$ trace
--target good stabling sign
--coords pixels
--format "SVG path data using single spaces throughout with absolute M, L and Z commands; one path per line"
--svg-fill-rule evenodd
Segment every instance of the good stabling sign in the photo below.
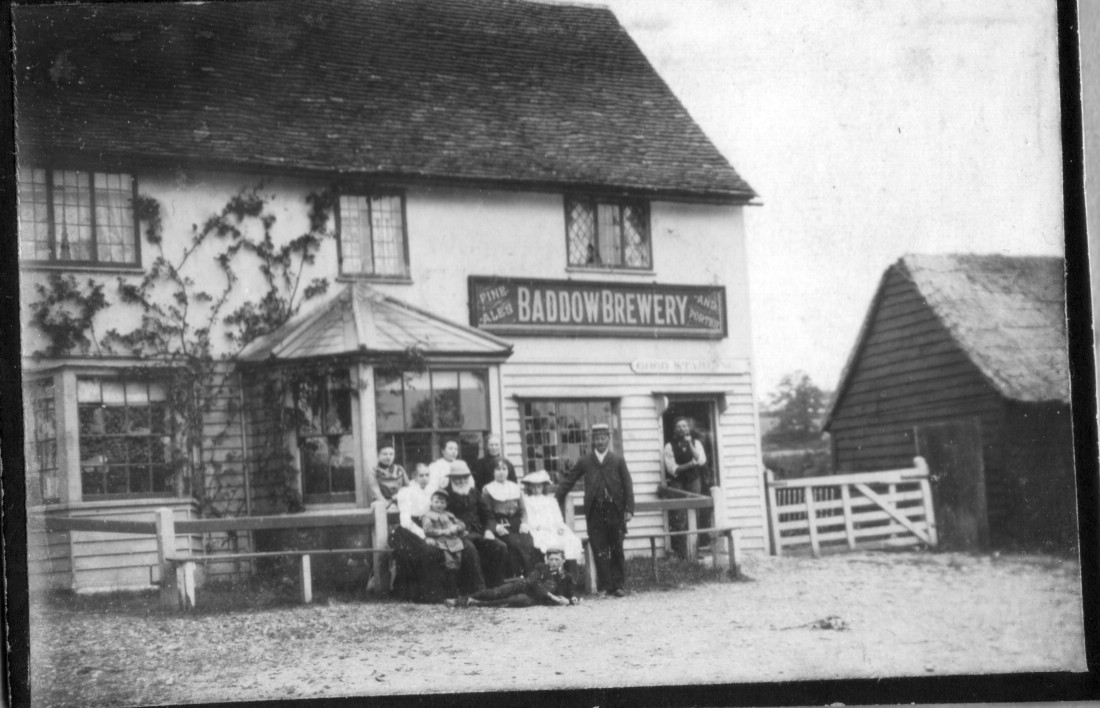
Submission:
M 639 336 L 719 339 L 727 335 L 725 288 L 678 285 L 605 283 L 601 282 L 494 278 L 474 276 L 469 279 L 469 303 L 471 324 L 482 329 L 500 333 L 539 336 L 557 334 L 575 336 Z

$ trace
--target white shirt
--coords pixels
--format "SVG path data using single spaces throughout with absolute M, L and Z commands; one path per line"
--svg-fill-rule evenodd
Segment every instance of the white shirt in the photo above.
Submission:
M 602 454 L 597 450 L 593 450 L 600 464 L 602 464 L 607 454 L 610 450 L 610 446 Z
M 429 483 L 429 487 L 433 487 L 436 489 L 442 489 L 447 485 L 449 481 L 448 477 L 451 470 L 451 462 L 442 457 L 431 463 L 428 468 L 430 474 Z
M 677 465 L 671 442 L 665 445 L 663 457 L 665 467 L 670 476 L 676 472 Z M 695 455 L 694 464 L 706 465 L 707 459 L 700 439 L 692 439 L 692 447 Z
M 425 537 L 424 530 L 412 518 L 421 517 L 430 509 L 431 496 L 435 489 L 431 484 L 422 489 L 418 484 L 414 483 L 399 490 L 395 496 L 398 505 L 400 525 L 416 534 L 421 538 Z

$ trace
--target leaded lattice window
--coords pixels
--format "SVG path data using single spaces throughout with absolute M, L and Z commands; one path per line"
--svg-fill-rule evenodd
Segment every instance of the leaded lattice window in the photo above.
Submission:
M 618 404 L 611 400 L 532 400 L 522 403 L 522 416 L 525 474 L 545 469 L 556 484 L 570 471 L 581 457 L 591 451 L 591 427 L 595 424 L 608 424 L 611 432 L 613 449 L 619 442 Z M 578 482 L 577 489 L 583 485 Z
M 404 198 L 402 194 L 349 195 L 340 195 L 339 204 L 339 220 L 340 270 L 342 275 L 365 275 L 383 277 L 406 277 L 408 273 L 408 256 L 404 212 Z
M 99 378 L 80 378 L 77 383 L 81 483 L 83 499 L 166 496 L 177 496 L 187 491 L 174 478 L 172 462 L 172 420 L 168 405 L 166 386 L 157 382 Z
M 97 264 L 137 264 L 139 260 L 137 226 L 133 210 L 133 201 L 136 191 L 134 178 L 128 174 L 63 170 L 51 170 L 21 165 L 19 171 L 19 237 L 21 258 L 33 261 Z
M 639 202 L 620 202 L 602 201 L 584 197 L 568 197 L 566 204 L 568 266 L 577 267 L 603 267 L 633 269 L 651 269 L 652 262 L 647 205 Z
M 31 383 L 26 389 L 27 414 L 25 418 L 25 453 L 27 480 L 26 488 L 29 505 L 58 503 L 60 499 L 57 422 L 54 385 L 52 379 Z

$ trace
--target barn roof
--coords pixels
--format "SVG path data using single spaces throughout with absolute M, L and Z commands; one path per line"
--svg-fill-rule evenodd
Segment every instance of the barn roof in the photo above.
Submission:
M 121 3 L 21 6 L 13 7 L 19 149 L 34 155 L 121 162 L 138 158 L 175 166 L 187 160 L 216 165 L 306 170 L 387 179 L 453 179 L 592 189 L 600 188 L 736 202 L 753 198 L 753 191 L 699 128 L 609 10 L 603 7 L 505 0 L 266 0 L 241 2 Z
M 975 254 L 907 255 L 886 270 L 856 341 L 825 419 L 827 428 L 854 371 L 876 311 L 881 304 L 886 282 L 893 273 L 912 283 L 958 345 L 994 389 L 1007 399 L 1023 402 L 1070 401 L 1070 387 L 1065 304 L 1064 259 L 1054 257 L 989 255 Z
M 466 325 L 455 323 L 380 292 L 361 282 L 348 284 L 334 296 L 275 331 L 250 343 L 237 357 L 241 362 L 288 361 L 338 356 L 402 353 L 413 347 L 428 356 L 437 355 L 506 358 L 512 353 L 512 345 L 504 340 Z

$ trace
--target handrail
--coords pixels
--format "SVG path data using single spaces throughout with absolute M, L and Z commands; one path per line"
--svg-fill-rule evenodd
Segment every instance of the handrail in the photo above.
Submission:
M 156 535 L 156 524 L 152 521 L 144 521 L 109 519 L 93 517 L 51 516 L 28 516 L 28 526 L 36 529 L 43 528 L 47 531 L 76 531 L 122 533 Z

